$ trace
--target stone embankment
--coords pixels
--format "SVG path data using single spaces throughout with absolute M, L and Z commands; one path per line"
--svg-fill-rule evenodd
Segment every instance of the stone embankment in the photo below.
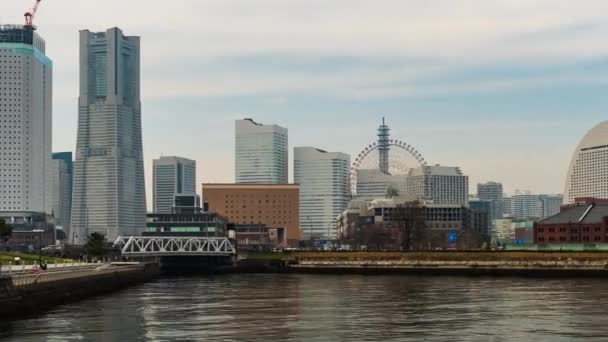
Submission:
M 48 271 L 24 275 L 0 275 L 0 317 L 37 313 L 53 306 L 117 290 L 124 287 L 150 280 L 160 275 L 159 265 L 152 263 L 143 263 L 141 264 L 107 264 L 94 268 L 84 268 L 61 271 L 57 270 L 49 272 Z
M 581 276 L 608 277 L 608 260 L 559 260 L 491 261 L 460 261 L 438 260 L 350 260 L 311 258 L 313 259 L 302 259 L 289 261 L 287 266 L 291 272 L 302 273 L 333 273 L 385 274 L 396 273 L 405 274 L 470 275 L 514 276 Z

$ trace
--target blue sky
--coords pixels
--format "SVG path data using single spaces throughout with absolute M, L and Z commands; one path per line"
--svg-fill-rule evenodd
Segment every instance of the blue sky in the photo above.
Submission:
M 251 117 L 264 123 L 276 123 L 289 128 L 291 146 L 308 145 L 354 155 L 374 138 L 375 129 L 382 116 L 386 116 L 396 138 L 414 145 L 430 163 L 460 166 L 473 183 L 490 180 L 502 181 L 508 193 L 518 189 L 554 193 L 563 192 L 564 179 L 572 151 L 587 130 L 608 116 L 608 4 L 603 0 L 570 1 L 544 0 L 456 0 L 373 0 L 181 0 L 177 1 L 105 0 L 102 5 L 88 1 L 54 0 L 42 3 L 38 19 L 39 31 L 47 40 L 47 53 L 54 61 L 54 150 L 74 150 L 76 138 L 78 77 L 78 29 L 102 30 L 117 25 L 129 35 L 142 36 L 142 90 L 144 139 L 148 192 L 150 196 L 151 160 L 161 154 L 178 155 L 198 160 L 198 182 L 233 182 L 233 119 Z M 20 22 L 30 0 L 5 0 L 2 5 L 1 23 Z

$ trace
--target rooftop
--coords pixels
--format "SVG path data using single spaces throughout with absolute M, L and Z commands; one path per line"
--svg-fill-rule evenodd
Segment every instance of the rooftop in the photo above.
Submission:
M 589 199 L 589 201 L 583 202 L 578 202 L 577 204 L 567 207 L 563 207 L 560 213 L 539 222 L 539 224 L 563 224 L 570 223 L 593 224 L 603 222 L 604 218 L 608 217 L 608 202 L 605 200 L 592 201 L 595 199 Z

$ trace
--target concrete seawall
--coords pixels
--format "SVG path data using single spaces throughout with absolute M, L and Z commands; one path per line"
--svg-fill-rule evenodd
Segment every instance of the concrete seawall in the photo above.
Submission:
M 565 277 L 573 276 L 582 277 L 608 277 L 608 261 L 492 261 L 427 261 L 395 260 L 391 261 L 369 260 L 313 260 L 291 261 L 287 266 L 290 272 L 301 273 L 388 274 L 424 274 L 447 275 L 480 275 L 505 276 Z
M 45 273 L 34 275 L 6 277 L 0 278 L 0 317 L 12 317 L 21 315 L 38 313 L 53 306 L 82 299 L 104 293 L 112 292 L 125 287 L 150 280 L 160 275 L 160 271 L 158 265 L 152 263 L 148 264 L 140 264 L 116 266 L 105 266 L 95 269 L 77 272 L 73 271 Z

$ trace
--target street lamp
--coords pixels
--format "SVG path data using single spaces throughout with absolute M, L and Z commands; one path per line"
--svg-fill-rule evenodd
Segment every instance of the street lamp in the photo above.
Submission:
M 44 233 L 44 230 L 38 229 L 33 230 L 34 233 L 39 233 L 39 252 L 38 250 L 39 258 L 39 266 L 43 265 L 42 264 L 41 250 L 42 248 L 42 233 Z

